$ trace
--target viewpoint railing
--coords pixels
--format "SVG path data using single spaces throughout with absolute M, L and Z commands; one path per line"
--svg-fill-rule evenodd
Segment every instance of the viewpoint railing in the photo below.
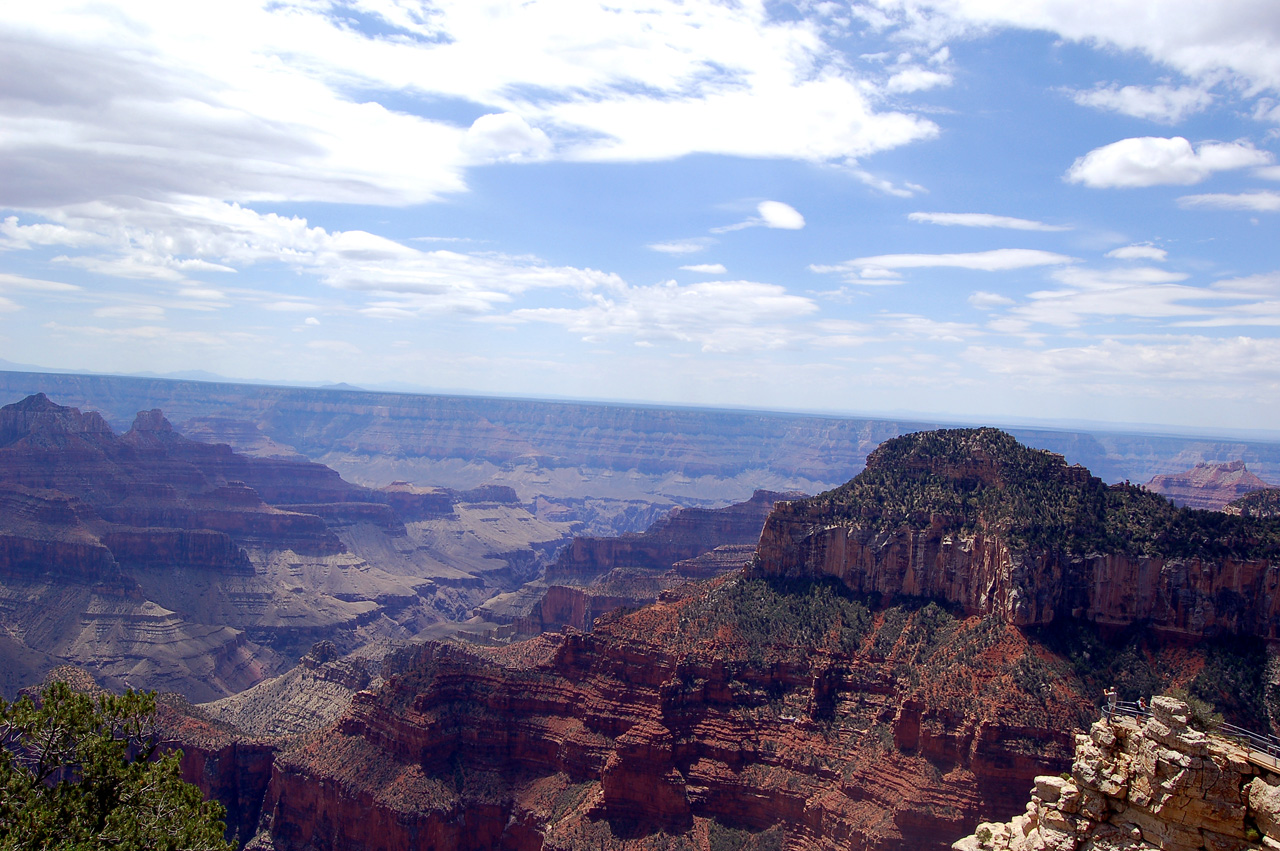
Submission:
M 1265 756 L 1270 759 L 1274 768 L 1280 768 L 1280 738 L 1273 735 L 1258 733 L 1226 722 L 1222 722 L 1213 726 L 1209 733 L 1244 745 L 1253 753 Z M 1117 715 L 1141 718 L 1150 717 L 1152 713 L 1149 707 L 1141 705 L 1136 702 L 1118 701 L 1113 704 L 1104 705 L 1104 711 L 1109 719 Z

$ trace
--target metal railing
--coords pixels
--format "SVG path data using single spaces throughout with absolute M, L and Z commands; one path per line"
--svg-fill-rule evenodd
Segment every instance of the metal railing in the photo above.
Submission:
M 1259 733 L 1222 721 L 1211 728 L 1208 733 L 1244 745 L 1251 751 L 1265 755 L 1280 767 L 1280 738 L 1273 735 Z M 1104 704 L 1103 710 L 1109 720 L 1115 716 L 1124 716 L 1140 718 L 1150 717 L 1152 713 L 1149 706 L 1143 706 L 1136 702 L 1118 701 L 1113 704 Z

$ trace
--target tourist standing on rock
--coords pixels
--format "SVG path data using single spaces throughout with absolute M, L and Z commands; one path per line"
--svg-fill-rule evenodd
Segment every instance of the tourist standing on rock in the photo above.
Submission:
M 1117 694 L 1115 687 L 1111 687 L 1103 691 L 1106 702 L 1106 717 L 1108 721 L 1111 721 L 1116 706 Z

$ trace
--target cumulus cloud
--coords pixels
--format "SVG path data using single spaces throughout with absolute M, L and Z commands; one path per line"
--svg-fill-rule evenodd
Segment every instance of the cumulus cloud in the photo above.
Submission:
M 716 263 L 714 264 L 703 264 L 687 265 L 679 267 L 682 270 L 708 274 L 724 274 L 728 271 L 723 264 Z
M 674 341 L 698 345 L 703 351 L 735 351 L 759 348 L 782 348 L 791 344 L 793 337 L 789 323 L 818 311 L 815 303 L 806 297 L 791 295 L 782 286 L 748 281 L 719 281 L 683 286 L 671 281 L 647 287 L 625 287 L 592 297 L 587 305 L 579 308 L 534 308 L 513 310 L 507 317 L 517 320 L 558 324 L 590 341 L 623 334 L 645 342 Z
M 1189 141 L 1182 137 L 1137 137 L 1122 140 L 1096 149 L 1077 159 L 1065 175 L 1066 181 L 1096 188 L 1129 188 L 1162 185 L 1188 185 L 1200 182 L 1216 171 L 1230 170 L 1267 164 L 1272 156 L 1247 144 L 1207 142 L 1194 149 Z
M 1164 85 L 1150 87 L 1133 85 L 1119 86 L 1113 84 L 1073 93 L 1073 100 L 1080 105 L 1107 110 L 1131 116 L 1169 124 L 1176 124 L 1191 115 L 1202 111 L 1212 104 L 1214 98 L 1205 88 L 1196 86 L 1183 86 L 1179 87 Z
M 468 130 L 463 144 L 467 152 L 478 162 L 515 162 L 525 160 L 543 159 L 551 153 L 552 143 L 544 131 L 531 127 L 521 116 L 508 112 L 485 115 L 476 119 Z
M 805 225 L 805 219 L 799 212 L 789 205 L 782 202 L 768 200 L 759 203 L 757 207 L 757 216 L 735 224 L 719 227 L 711 229 L 713 233 L 721 233 L 730 232 L 757 226 L 762 226 L 774 229 L 797 230 L 802 229 Z
M 1178 199 L 1179 206 L 1190 209 L 1195 208 L 1260 212 L 1280 212 L 1280 192 L 1261 190 L 1252 192 L 1233 194 L 1215 193 L 1183 196 Z
M 982 213 L 944 213 L 914 212 L 907 215 L 909 220 L 916 222 L 949 226 L 992 228 L 1003 228 L 1021 230 L 1051 232 L 1070 230 L 1070 227 L 1053 225 L 1033 220 Z
M 859 258 L 835 265 L 811 265 L 810 270 L 817 272 L 848 272 L 865 274 L 869 270 L 892 270 L 910 268 L 946 267 L 985 271 L 1007 271 L 1032 267 L 1060 265 L 1074 263 L 1075 259 L 1065 255 L 1034 249 L 998 249 L 989 251 L 968 253 L 918 254 L 899 254 L 879 255 Z
M 1163 261 L 1167 260 L 1167 251 L 1147 243 L 1140 243 L 1121 247 L 1108 251 L 1105 256 L 1117 259 L 1129 259 Z

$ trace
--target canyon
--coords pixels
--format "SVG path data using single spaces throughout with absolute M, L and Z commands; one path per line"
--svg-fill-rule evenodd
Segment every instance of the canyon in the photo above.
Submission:
M 525 504 L 536 500 L 563 520 L 595 525 L 574 530 L 586 535 L 640 531 L 672 506 L 717 506 L 748 499 L 756 489 L 818 493 L 838 486 L 862 470 L 868 453 L 889 437 L 947 425 L 936 421 L 659 407 L 636 405 L 404 394 L 109 376 L 0 371 L 0 403 L 42 391 L 70 406 L 99 411 L 115 429 L 125 430 L 138 410 L 163 409 L 182 434 L 210 442 L 225 442 L 244 454 L 278 458 L 299 455 L 334 468 L 351 482 L 378 487 L 397 480 L 462 489 L 490 483 L 510 485 Z M 1008 431 L 1026 444 L 1056 452 L 1109 482 L 1142 481 L 1205 463 L 1242 461 L 1263 480 L 1280 482 L 1280 444 L 1262 439 L 1229 439 L 1136 432 L 1016 427 Z M 642 506 L 655 504 L 661 509 L 645 513 Z
M 1136 486 L 1108 486 L 1078 466 L 989 428 L 916 434 L 888 441 L 869 456 L 863 474 L 833 492 L 773 504 L 755 557 L 742 570 L 667 588 L 651 606 L 601 615 L 588 633 L 573 628 L 495 647 L 433 641 L 406 646 L 387 656 L 341 717 L 315 731 L 265 740 L 222 728 L 199 708 L 172 723 L 196 781 L 209 791 L 232 789 L 253 848 L 617 848 L 944 849 L 982 822 L 997 824 L 1020 810 L 1034 777 L 1072 770 L 1077 732 L 1093 722 L 1102 687 L 1115 684 L 1127 700 L 1175 688 L 1212 702 L 1233 721 L 1265 730 L 1276 713 L 1264 639 L 1276 632 L 1272 598 L 1280 565 L 1280 526 L 1270 519 L 1188 511 Z M 1111 581 L 1103 572 L 1154 578 L 1145 585 Z
M 138 413 L 128 431 L 117 436 L 100 415 L 57 404 L 39 393 L 0 410 L 0 673 L 9 694 L 63 661 L 88 667 L 103 685 L 176 691 L 196 701 L 228 696 L 288 669 L 318 640 L 331 639 L 348 649 L 403 641 L 434 624 L 456 620 L 495 592 L 516 587 L 535 574 L 569 533 L 569 524 L 535 519 L 508 488 L 427 489 L 398 484 L 375 490 L 347 482 L 331 469 L 306 460 L 251 457 L 181 437 L 158 409 Z

